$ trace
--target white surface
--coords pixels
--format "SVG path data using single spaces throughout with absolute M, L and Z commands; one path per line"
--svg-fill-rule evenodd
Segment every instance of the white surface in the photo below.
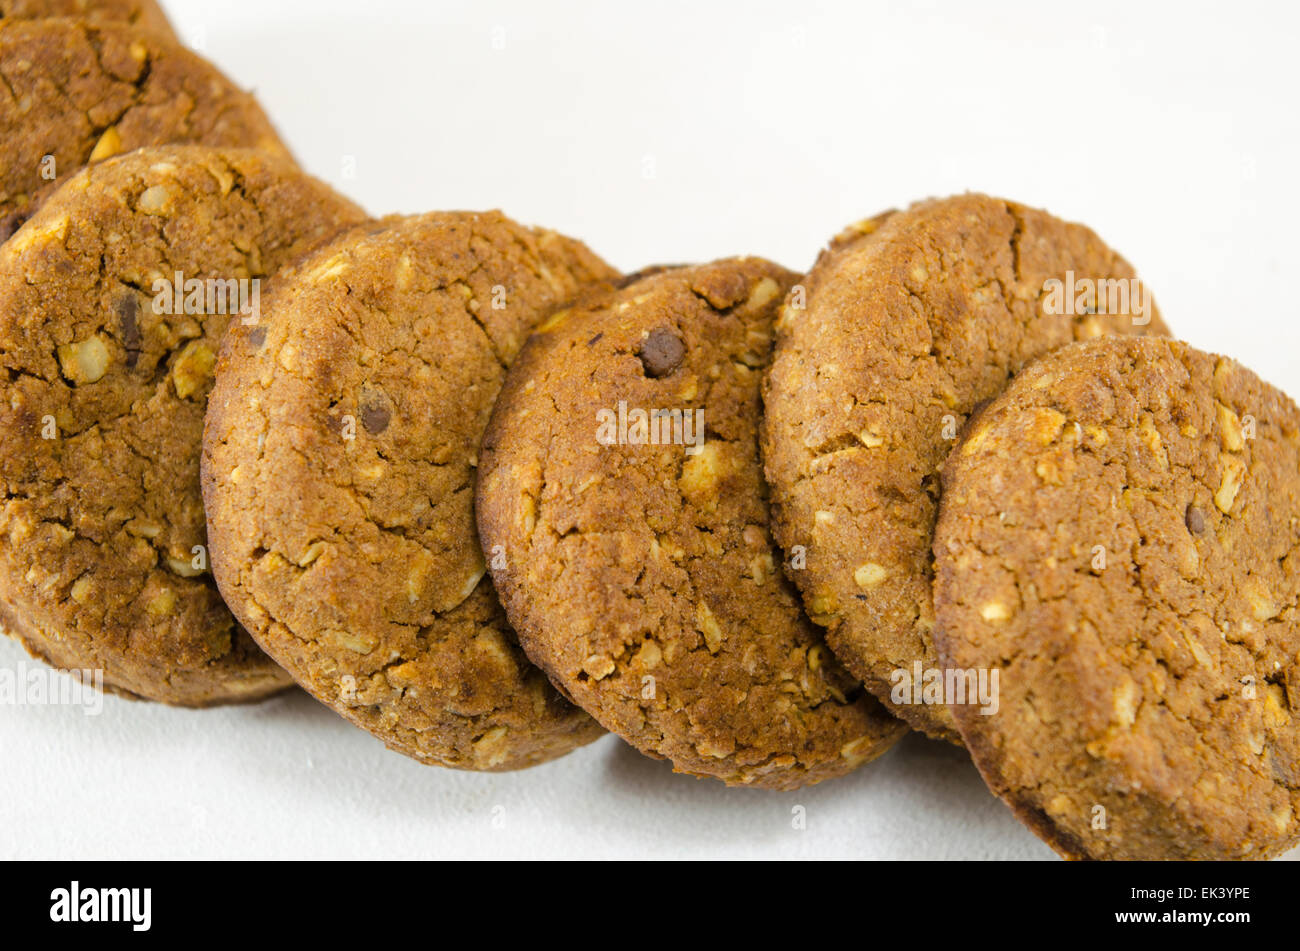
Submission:
M 1087 222 L 1139 267 L 1175 332 L 1200 347 L 1228 353 L 1300 396 L 1300 315 L 1286 279 L 1300 254 L 1300 120 L 1296 112 L 1298 7 L 1293 3 L 1173 4 L 1095 3 L 1080 11 L 1053 4 L 680 3 L 445 3 L 168 0 L 180 32 L 244 85 L 254 86 L 304 165 L 378 212 L 500 207 L 517 218 L 576 234 L 621 268 L 754 252 L 802 269 L 828 237 L 849 221 L 929 195 L 984 189 Z M 372 857 L 483 856 L 1042 858 L 1051 854 L 988 795 L 963 752 L 915 737 L 855 775 L 792 795 L 738 790 L 675 775 L 610 737 L 555 764 L 515 775 L 479 776 L 419 767 L 299 694 L 251 708 L 192 713 L 108 699 L 99 718 L 64 707 L 0 707 L 0 857 Z M 21 650 L 0 644 L 0 668 L 19 665 Z M 807 830 L 791 829 L 792 806 L 806 806 Z

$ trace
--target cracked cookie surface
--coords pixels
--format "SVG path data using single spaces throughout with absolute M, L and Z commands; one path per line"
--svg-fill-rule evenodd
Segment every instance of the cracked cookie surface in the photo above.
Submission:
M 480 530 L 503 601 L 529 655 L 561 688 L 607 727 L 650 756 L 670 759 L 677 770 L 737 784 L 788 790 L 842 774 L 886 750 L 905 730 L 835 661 L 783 575 L 768 526 L 768 510 L 758 453 L 759 384 L 770 353 L 772 320 L 796 275 L 759 259 L 737 259 L 694 267 L 661 269 L 626 286 L 596 291 L 544 323 L 509 374 L 484 440 L 478 493 Z M 662 410 L 651 436 L 650 417 L 621 426 L 621 422 Z
M 778 321 L 776 352 L 765 386 L 764 463 L 772 486 L 774 534 L 789 557 L 792 576 L 814 621 L 827 628 L 827 641 L 840 658 L 892 712 L 930 735 L 958 741 L 951 715 L 942 704 L 894 702 L 898 671 L 934 670 L 931 538 L 940 492 L 939 469 L 969 415 L 1001 390 L 1026 362 L 1065 343 L 1107 333 L 1165 333 L 1155 305 L 1136 315 L 1088 313 L 1088 301 L 1064 290 L 1071 277 L 1093 281 L 1133 279 L 1134 271 L 1090 230 L 1018 204 L 973 194 L 921 203 L 862 222 L 840 234 L 785 303 Z M 1048 280 L 1059 280 L 1070 303 L 1062 307 L 1044 292 Z M 1127 283 L 1115 289 L 1117 304 L 1129 300 Z
M 988 717 L 969 705 L 953 707 L 963 738 L 986 780 L 1037 833 L 1067 857 L 1105 859 L 1230 859 L 1274 856 L 1300 840 L 1300 412 L 1290 399 L 1233 361 L 1160 338 L 1111 337 L 1061 349 L 1026 369 L 978 418 L 948 461 L 936 539 L 936 645 L 945 666 L 1000 669 L 1000 709 Z
M 399 751 L 425 762 L 467 769 L 508 771 L 559 757 L 603 734 L 596 722 L 561 697 L 523 654 L 487 578 L 472 511 L 479 442 L 508 366 L 534 325 L 584 287 L 619 275 L 580 243 L 552 232 L 527 228 L 494 213 L 437 213 L 388 219 L 352 230 L 282 276 L 261 327 L 235 329 L 222 353 L 208 416 L 203 471 L 216 577 L 233 611 L 268 652 L 317 698 Z
M 233 622 L 210 575 L 198 471 L 204 410 L 217 350 L 235 308 L 210 284 L 196 297 L 160 293 L 159 281 L 260 281 L 342 229 L 366 219 L 359 208 L 285 162 L 259 152 L 185 146 L 143 150 L 89 167 L 66 182 L 0 251 L 0 489 L 0 621 L 36 655 L 59 667 L 104 668 L 106 683 L 121 692 L 176 704 L 197 705 L 253 699 L 289 685 L 286 677 Z M 254 287 L 244 284 L 251 315 Z
M 258 148 L 289 160 L 289 155 L 259 104 L 201 57 L 150 30 L 110 23 L 94 25 L 69 19 L 27 21 L 0 19 L 0 137 L 6 148 L 0 163 L 0 242 L 11 235 L 61 180 L 86 165 L 143 147 L 176 144 Z
M 174 31 L 163 11 L 155 0 L 0 0 L 0 20 L 31 20 L 55 18 L 75 18 L 92 24 L 119 23 L 150 30 L 163 37 L 175 41 Z

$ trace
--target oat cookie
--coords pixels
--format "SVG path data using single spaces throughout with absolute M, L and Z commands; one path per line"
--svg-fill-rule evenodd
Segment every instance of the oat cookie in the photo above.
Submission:
M 1133 269 L 1090 230 L 1015 203 L 972 194 L 922 203 L 863 222 L 838 237 L 788 299 L 779 318 L 776 352 L 765 388 L 764 462 L 773 493 L 773 526 L 813 620 L 827 628 L 827 641 L 843 662 L 896 714 L 927 733 L 957 741 L 952 719 L 943 704 L 916 704 L 903 676 L 934 671 L 931 537 L 940 491 L 938 472 L 964 422 L 981 403 L 996 395 L 1027 361 L 1064 343 L 1105 333 L 1163 333 L 1161 317 L 1142 293 L 1130 295 Z M 1106 292 L 1100 308 L 1084 294 L 1088 285 Z
M 283 276 L 261 327 L 237 329 L 223 350 L 208 416 L 203 471 L 216 577 L 234 613 L 265 649 L 317 698 L 398 750 L 425 762 L 468 769 L 505 770 L 531 766 L 562 755 L 602 734 L 596 722 L 561 697 L 521 651 L 488 579 L 472 513 L 479 441 L 508 366 L 535 324 L 587 285 L 619 276 L 582 244 L 552 232 L 527 228 L 495 213 L 440 213 L 384 220 L 344 235 Z
M 94 24 L 121 23 L 151 31 L 167 39 L 176 40 L 175 34 L 164 12 L 155 0 L 0 0 L 0 20 L 28 20 L 54 18 L 75 18 Z
M 200 705 L 257 698 L 287 685 L 289 680 L 234 623 L 210 575 L 198 473 L 202 423 L 212 368 L 226 326 L 241 309 L 254 318 L 261 280 L 346 226 L 366 220 L 360 209 L 284 161 L 258 152 L 189 146 L 142 150 L 83 170 L 67 182 L 0 250 L 0 610 L 4 625 L 34 653 L 59 667 L 104 668 L 106 683 L 124 693 L 177 704 Z
M 1000 668 L 998 712 L 985 716 L 969 705 L 953 707 L 962 736 L 987 782 L 1041 836 L 1067 857 L 1105 859 L 1230 859 L 1274 856 L 1300 840 L 1300 413 L 1289 398 L 1235 362 L 1166 339 L 1114 337 L 1063 348 L 1026 369 L 973 424 L 966 439 L 948 458 L 936 538 L 936 643 L 941 664 L 958 669 Z
M 174 143 L 259 148 L 288 159 L 288 154 L 258 103 L 199 56 L 148 30 L 110 23 L 93 25 L 70 19 L 29 21 L 0 19 L 0 78 L 8 93 L 0 98 L 0 138 L 5 147 L 0 162 L 0 240 L 7 239 L 53 189 L 55 182 L 87 164 L 143 147 Z
M 797 276 L 763 260 L 746 258 L 660 271 L 624 287 L 596 292 L 544 323 L 510 372 L 484 441 L 478 493 L 479 525 L 502 600 L 527 652 L 563 690 L 607 727 L 650 756 L 670 759 L 678 771 L 719 778 L 731 784 L 790 790 L 844 773 L 881 753 L 904 732 L 834 659 L 783 576 L 769 531 L 766 495 L 758 455 L 759 382 L 771 347 L 771 325 L 782 297 Z

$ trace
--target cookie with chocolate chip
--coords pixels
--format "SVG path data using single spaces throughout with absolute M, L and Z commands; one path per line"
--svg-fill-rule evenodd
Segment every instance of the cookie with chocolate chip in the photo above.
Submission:
M 595 721 L 563 699 L 523 654 L 488 579 L 472 513 L 479 443 L 506 370 L 534 326 L 569 298 L 618 274 L 579 242 L 547 230 L 527 228 L 496 213 L 435 213 L 388 220 L 354 229 L 280 277 L 260 327 L 236 329 L 223 349 L 208 415 L 202 472 L 216 578 L 235 615 L 269 653 L 314 696 L 399 751 L 431 764 L 478 770 L 514 770 L 558 757 L 603 734 Z
M 839 236 L 787 299 L 779 320 L 776 352 L 765 390 L 764 460 L 773 491 L 773 526 L 806 605 L 841 660 L 898 716 L 931 735 L 957 740 L 948 708 L 910 687 L 938 672 L 933 643 L 931 535 L 940 495 L 939 469 L 967 419 L 1032 359 L 1070 341 L 1105 334 L 1163 333 L 1161 317 L 1130 266 L 1088 229 L 1013 202 L 972 194 L 922 203 L 862 222 Z
M 86 168 L 63 185 L 0 251 L 0 620 L 32 653 L 61 668 L 100 668 L 109 687 L 133 696 L 192 706 L 255 699 L 285 687 L 290 680 L 233 621 L 211 577 L 199 481 L 202 422 L 216 356 L 229 323 L 257 320 L 263 280 L 342 229 L 366 220 L 362 210 L 286 162 L 261 152 L 184 146 L 142 150 Z
M 1000 674 L 996 709 L 986 712 L 968 704 L 952 707 L 962 737 L 988 783 L 1032 829 L 1066 857 L 1102 859 L 1234 859 L 1271 857 L 1300 842 L 1300 410 L 1289 398 L 1235 362 L 1165 339 L 1115 336 L 1067 346 L 1028 367 L 974 422 L 964 440 L 948 457 L 935 543 L 936 652 L 944 669 Z
M 768 527 L 768 509 L 758 453 L 759 385 L 769 354 L 774 313 L 797 276 L 764 260 L 745 258 L 659 271 L 625 286 L 596 290 L 542 324 L 510 371 L 484 440 L 478 489 L 478 523 L 502 600 L 528 654 L 566 694 L 611 730 L 648 755 L 671 760 L 676 770 L 747 786 L 790 790 L 845 773 L 885 751 L 904 731 L 833 657 L 784 577 Z
M 30 20 L 56 18 L 75 18 L 91 24 L 119 23 L 146 30 L 171 40 L 177 39 L 164 12 L 155 0 L 0 0 L 0 20 Z
M 147 146 L 182 144 L 258 148 L 288 160 L 288 153 L 258 103 L 202 58 L 152 30 L 108 22 L 93 24 L 73 19 L 25 20 L 0 18 L 0 77 L 9 94 L 0 98 L 0 138 L 6 146 L 0 161 L 0 241 L 9 237 L 61 180 L 85 165 Z

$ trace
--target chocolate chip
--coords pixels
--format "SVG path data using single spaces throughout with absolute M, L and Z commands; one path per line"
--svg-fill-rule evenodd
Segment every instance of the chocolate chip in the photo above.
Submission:
M 1201 511 L 1193 505 L 1189 505 L 1186 511 L 1185 518 L 1185 522 L 1189 530 L 1194 534 L 1198 535 L 1203 533 L 1205 529 L 1205 518 Z
M 382 397 L 375 396 L 361 406 L 361 417 L 362 425 L 369 434 L 376 435 L 383 432 L 389 425 L 391 418 L 391 411 L 383 402 Z
M 647 375 L 653 378 L 659 378 L 670 374 L 680 365 L 685 354 L 685 345 L 678 335 L 667 328 L 660 328 L 651 332 L 643 343 L 638 355 L 642 362 Z
M 117 300 L 116 310 L 119 320 L 122 343 L 126 353 L 125 365 L 129 368 L 135 368 L 141 352 L 141 335 L 138 324 L 139 303 L 133 291 L 129 291 Z
M 254 348 L 259 348 L 265 343 L 267 331 L 265 326 L 254 326 L 247 334 L 248 343 Z
M 603 331 L 595 335 L 586 342 L 588 347 L 592 346 L 604 337 Z

